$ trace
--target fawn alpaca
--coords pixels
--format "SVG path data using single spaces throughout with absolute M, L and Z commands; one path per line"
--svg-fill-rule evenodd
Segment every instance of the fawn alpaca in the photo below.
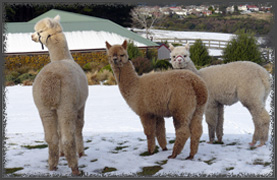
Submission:
M 111 46 L 107 41 L 106 44 L 109 63 L 110 63 L 121 93 L 127 103 L 135 113 L 139 116 L 142 123 L 147 140 L 149 153 L 152 154 L 155 148 L 155 137 L 156 137 L 160 146 L 163 150 L 167 150 L 166 143 L 165 126 L 164 117 L 169 117 L 173 116 L 173 119 L 176 132 L 176 139 L 172 154 L 169 158 L 175 158 L 182 150 L 188 138 L 191 137 L 190 154 L 186 159 L 192 159 L 198 150 L 199 140 L 202 133 L 202 118 L 208 95 L 207 89 L 203 80 L 193 73 L 189 71 L 171 71 L 159 73 L 153 73 L 140 76 L 137 75 L 132 64 L 128 59 L 127 48 L 127 41 L 125 40 L 122 45 L 117 45 Z
M 84 153 L 82 130 L 84 123 L 84 110 L 86 101 L 88 94 L 88 82 L 85 74 L 78 64 L 73 59 L 68 49 L 66 38 L 62 31 L 62 28 L 59 22 L 60 18 L 58 15 L 54 19 L 48 18 L 43 19 L 35 25 L 35 33 L 32 34 L 32 40 L 46 46 L 49 50 L 51 62 L 42 68 L 36 78 L 33 85 L 33 96 L 35 104 L 38 110 L 44 127 L 45 139 L 48 144 L 49 152 L 49 157 L 48 161 L 50 170 L 56 170 L 60 155 L 65 155 L 68 162 L 68 166 L 72 169 L 72 174 L 77 175 L 80 173 L 78 169 L 78 160 L 76 154 L 77 152 L 80 158 Z
M 264 145 L 268 138 L 269 125 L 270 121 L 270 117 L 268 113 L 265 109 L 265 102 L 270 92 L 271 88 L 269 73 L 263 68 L 257 64 L 247 61 L 240 61 L 221 65 L 217 65 L 204 68 L 198 71 L 190 58 L 189 45 L 175 47 L 170 44 L 171 56 L 171 62 L 174 69 L 183 69 L 190 70 L 202 77 L 206 83 L 209 93 L 209 97 L 205 114 L 206 121 L 208 125 L 210 142 L 214 141 L 216 132 L 218 141 L 222 143 L 223 129 L 224 105 L 231 105 L 239 101 L 248 109 L 252 116 L 255 127 L 255 129 L 252 141 L 249 145 L 254 146 L 259 140 L 260 142 L 259 146 Z

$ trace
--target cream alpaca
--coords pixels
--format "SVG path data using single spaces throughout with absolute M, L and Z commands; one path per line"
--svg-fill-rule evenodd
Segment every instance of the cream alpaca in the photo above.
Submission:
M 154 151 L 155 147 L 155 136 L 157 139 L 159 144 L 163 150 L 167 150 L 166 145 L 165 124 L 163 117 L 168 117 L 173 116 L 174 124 L 176 132 L 176 139 L 172 154 L 169 158 L 175 158 L 182 150 L 186 141 L 190 136 L 191 140 L 191 148 L 190 155 L 186 158 L 192 159 L 198 150 L 199 140 L 202 133 L 202 118 L 208 94 L 205 84 L 197 75 L 189 71 L 175 71 L 159 73 L 153 73 L 140 76 L 137 75 L 132 64 L 128 59 L 126 48 L 127 48 L 127 40 L 121 45 L 117 45 L 111 46 L 107 41 L 106 44 L 109 62 L 112 68 L 121 93 L 127 103 L 136 114 L 140 117 L 144 130 L 145 135 L 147 136 L 148 150 L 151 155 Z
M 268 113 L 265 109 L 265 102 L 271 89 L 269 73 L 263 68 L 255 63 L 244 61 L 245 62 L 240 61 L 222 65 L 211 66 L 198 71 L 189 57 L 189 47 L 188 43 L 185 47 L 180 46 L 176 48 L 170 45 L 171 55 L 171 62 L 174 69 L 189 69 L 201 76 L 206 83 L 209 93 L 209 99 L 207 104 L 207 108 L 205 112 L 205 116 L 209 131 L 210 142 L 213 142 L 216 134 L 219 142 L 222 142 L 223 130 L 223 125 L 224 105 L 231 105 L 239 101 L 248 109 L 252 116 L 255 127 L 255 129 L 252 141 L 249 145 L 254 146 L 258 140 L 260 142 L 260 146 L 264 145 L 268 138 L 269 125 L 270 121 L 270 117 Z
M 45 139 L 48 144 L 49 152 L 49 159 L 48 161 L 50 170 L 56 170 L 60 155 L 65 155 L 68 162 L 68 165 L 72 170 L 73 175 L 79 175 L 77 152 L 80 158 L 84 153 L 82 130 L 84 123 L 84 112 L 85 104 L 88 94 L 88 85 L 86 75 L 77 63 L 73 59 L 68 49 L 66 38 L 62 31 L 62 28 L 59 22 L 60 18 L 61 17 L 57 16 L 54 19 L 46 18 L 38 22 L 35 26 L 35 33 L 32 34 L 32 40 L 36 42 L 40 42 L 48 48 L 50 55 L 51 62 L 45 66 L 39 73 L 36 78 L 33 85 L 33 95 L 34 101 L 37 107 L 44 127 Z

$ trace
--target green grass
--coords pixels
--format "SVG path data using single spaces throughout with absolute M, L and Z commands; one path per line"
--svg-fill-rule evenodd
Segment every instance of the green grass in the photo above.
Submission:
M 89 162 L 94 162 L 98 161 L 98 159 L 94 159 Z
M 102 173 L 113 172 L 113 171 L 117 171 L 117 169 L 112 167 L 104 167 L 104 170 L 103 168 Z
M 212 159 L 206 161 L 202 161 L 209 165 L 213 164 L 214 162 L 212 161 L 216 160 L 216 158 L 212 158 Z
M 151 154 L 147 151 L 144 152 L 139 155 L 142 156 L 148 156 L 153 155 Z M 159 147 L 157 146 L 156 146 L 154 151 L 153 154 L 157 153 L 158 152 L 160 151 L 158 151 Z
M 174 144 L 175 143 L 175 139 L 173 140 L 169 140 L 169 144 Z
M 168 161 L 169 160 L 162 160 L 164 161 L 155 162 L 156 164 L 161 165 L 161 166 L 166 164 Z
M 125 148 L 128 148 L 130 146 L 118 146 L 114 149 L 117 151 L 121 150 Z
M 6 174 L 11 174 L 17 171 L 25 169 L 22 167 L 16 167 L 14 168 L 5 168 Z
M 143 167 L 142 172 L 137 173 L 137 175 L 142 176 L 151 176 L 155 174 L 162 169 L 164 169 L 160 166 L 151 166 L 149 167 Z
M 41 149 L 46 148 L 49 146 L 46 144 L 41 144 L 39 145 L 27 145 L 21 146 L 28 149 Z
M 230 171 L 234 169 L 234 167 L 230 167 L 225 169 L 227 170 L 225 171 Z

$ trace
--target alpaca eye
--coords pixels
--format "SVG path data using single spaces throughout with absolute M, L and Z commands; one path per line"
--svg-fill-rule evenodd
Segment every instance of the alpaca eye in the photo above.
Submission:
M 175 58 L 175 56 L 172 57 Z
M 124 57 L 124 53 L 123 55 L 120 55 L 120 57 Z
M 184 55 L 185 59 L 187 56 L 188 55 Z

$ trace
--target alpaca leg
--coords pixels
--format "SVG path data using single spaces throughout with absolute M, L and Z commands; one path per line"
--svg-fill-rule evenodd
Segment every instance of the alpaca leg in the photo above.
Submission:
M 165 122 L 163 117 L 157 117 L 156 120 L 156 135 L 158 142 L 160 146 L 163 150 L 167 150 L 166 143 L 167 145 L 166 136 Z
M 194 155 L 197 153 L 199 145 L 200 138 L 203 132 L 202 123 L 203 116 L 204 112 L 204 106 L 202 106 L 197 108 L 192 118 L 190 125 L 191 140 L 190 145 L 190 155 L 185 159 L 193 159 Z
M 78 160 L 76 154 L 76 148 L 75 131 L 76 125 L 77 113 L 71 109 L 69 110 L 57 110 L 58 114 L 60 129 L 61 135 L 62 145 L 66 159 L 67 159 L 68 165 L 72 170 L 72 174 L 75 175 L 79 175 L 78 164 Z
M 189 123 L 188 125 L 189 119 L 188 117 L 174 116 L 173 119 L 176 135 L 176 139 L 174 145 L 172 155 L 171 155 L 167 158 L 176 158 L 177 155 L 180 154 L 187 140 L 190 136 Z
M 80 158 L 81 157 L 85 155 L 84 151 L 83 138 L 82 131 L 84 124 L 84 107 L 82 108 L 78 111 L 78 115 L 76 123 L 76 142 L 77 152 Z
M 205 118 L 208 125 L 209 137 L 209 141 L 210 139 L 209 143 L 213 143 L 215 138 L 215 133 L 216 127 L 218 116 L 218 110 L 217 106 L 212 105 L 208 105 L 206 110 L 205 113 Z
M 254 109 L 250 109 L 251 115 L 252 115 L 255 128 L 253 137 L 251 142 L 250 145 L 253 146 L 258 142 L 256 141 L 260 141 L 260 143 L 258 146 L 258 147 L 263 146 L 268 139 L 268 135 L 270 119 L 269 113 L 264 109 L 266 108 L 252 108 Z
M 58 163 L 59 159 L 59 138 L 57 130 L 57 118 L 56 113 L 55 111 L 47 110 L 42 110 L 44 111 L 40 111 L 40 116 L 43 124 L 45 137 L 45 141 L 48 143 L 49 159 L 48 157 L 49 170 L 56 170 L 57 168 Z
M 221 104 L 219 104 L 218 107 L 218 118 L 216 126 L 216 135 L 219 143 L 222 143 L 223 131 L 224 114 L 224 106 Z
M 63 157 L 64 156 L 64 152 L 61 139 L 61 134 L 59 125 L 58 124 L 58 128 L 59 142 L 59 147 L 60 157 Z
M 148 150 L 149 153 L 152 154 L 153 154 L 155 149 L 156 143 L 155 145 L 156 125 L 156 118 L 153 116 L 147 115 L 143 115 L 145 116 L 140 116 L 141 121 L 144 129 L 144 132 L 147 138 Z

